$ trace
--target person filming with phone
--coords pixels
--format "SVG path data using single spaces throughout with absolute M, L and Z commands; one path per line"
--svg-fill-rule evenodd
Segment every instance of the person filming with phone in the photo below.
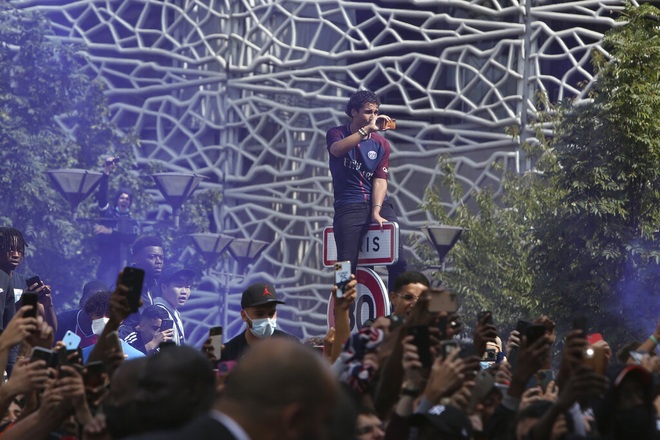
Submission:
M 28 245 L 21 232 L 17 229 L 3 226 L 0 230 L 0 287 L 3 297 L 7 295 L 12 297 L 12 301 L 6 301 L 0 305 L 4 310 L 0 315 L 5 326 L 13 314 L 12 309 L 16 310 L 23 305 L 21 297 L 24 292 L 30 291 L 37 295 L 37 306 L 38 312 L 53 329 L 57 330 L 57 319 L 54 309 L 51 292 L 51 286 L 43 282 L 39 276 L 27 277 L 23 274 L 19 274 L 16 270 L 25 257 L 25 250 Z M 9 313 L 8 317 L 4 317 L 4 313 Z
M 165 309 L 156 305 L 152 305 L 143 309 L 140 321 L 133 332 L 123 339 L 134 348 L 147 355 L 157 353 L 160 343 L 172 340 L 173 336 L 173 321 L 169 319 L 169 315 Z M 164 328 L 165 322 L 169 322 L 169 326 Z
M 390 152 L 390 144 L 380 133 L 394 128 L 393 119 L 386 115 L 379 114 L 380 103 L 377 96 L 371 91 L 361 90 L 350 96 L 345 112 L 351 120 L 348 124 L 331 128 L 326 135 L 330 171 L 332 176 L 334 192 L 334 207 L 335 211 L 333 223 L 338 261 L 350 261 L 351 272 L 356 275 L 357 263 L 361 242 L 371 223 L 378 223 L 382 229 L 383 222 L 398 222 L 392 203 L 387 199 L 387 186 Z M 399 259 L 395 264 L 388 266 L 388 291 L 393 291 L 393 284 L 398 274 L 405 272 L 407 266 L 401 242 L 399 248 Z

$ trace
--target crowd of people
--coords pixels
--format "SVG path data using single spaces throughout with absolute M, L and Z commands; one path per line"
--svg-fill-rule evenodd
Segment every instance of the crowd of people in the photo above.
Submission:
M 328 286 L 333 298 L 334 326 L 324 335 L 303 342 L 278 328 L 276 307 L 284 302 L 272 284 L 257 282 L 244 289 L 240 315 L 246 329 L 220 347 L 210 337 L 200 349 L 187 345 L 186 324 L 179 311 L 189 298 L 195 273 L 187 268 L 166 264 L 164 245 L 157 236 L 137 236 L 130 225 L 131 192 L 120 189 L 111 208 L 107 199 L 109 173 L 114 169 L 114 157 L 106 161 L 99 203 L 106 222 L 94 228 L 100 242 L 117 245 L 98 268 L 99 279 L 86 282 L 77 308 L 55 314 L 49 283 L 17 273 L 27 245 L 19 229 L 0 227 L 0 367 L 7 375 L 0 387 L 0 440 L 80 439 L 91 440 L 128 439 L 339 440 L 391 439 L 396 440 L 460 439 L 467 440 L 655 439 L 659 437 L 660 364 L 655 352 L 660 336 L 660 325 L 650 337 L 613 350 L 606 337 L 578 320 L 568 334 L 558 335 L 553 317 L 522 317 L 515 329 L 507 334 L 496 326 L 491 310 L 472 316 L 461 316 L 460 299 L 451 289 L 432 287 L 425 274 L 408 270 L 405 257 L 389 268 L 388 287 L 392 309 L 388 315 L 376 317 L 359 329 L 351 329 L 351 311 L 358 295 L 355 273 L 361 240 L 370 224 L 397 220 L 386 193 L 390 146 L 380 133 L 396 127 L 391 117 L 380 114 L 377 96 L 362 90 L 351 96 L 346 108 L 351 123 L 328 130 L 327 145 L 335 190 L 335 231 L 339 259 L 350 264 L 352 275 L 344 287 Z M 143 270 L 139 304 L 133 304 L 134 288 L 124 275 L 134 267 Z M 127 257 L 132 268 L 119 271 Z
M 545 439 L 552 440 L 590 438 L 625 439 L 653 439 L 658 437 L 657 418 L 660 401 L 660 363 L 655 354 L 660 327 L 644 342 L 632 342 L 614 352 L 602 335 L 575 325 L 575 329 L 561 337 L 564 348 L 557 359 L 550 359 L 558 337 L 553 320 L 545 316 L 521 323 L 509 335 L 500 334 L 489 311 L 474 317 L 461 316 L 455 292 L 432 287 L 424 274 L 414 271 L 401 272 L 391 286 L 391 314 L 379 317 L 358 331 L 350 332 L 350 313 L 357 296 L 357 281 L 354 275 L 338 296 L 338 286 L 331 286 L 336 324 L 321 340 L 301 341 L 277 328 L 277 306 L 284 303 L 271 283 L 253 283 L 242 293 L 241 316 L 246 328 L 218 351 L 208 340 L 201 349 L 186 345 L 184 323 L 177 311 L 189 296 L 193 273 L 186 268 L 163 266 L 163 250 L 154 237 L 138 237 L 133 247 L 133 263 L 145 269 L 145 283 L 139 313 L 133 313 L 121 273 L 111 291 L 100 281 L 87 282 L 78 308 L 52 317 L 47 308 L 53 307 L 49 286 L 41 281 L 28 287 L 23 277 L 13 272 L 21 262 L 26 244 L 19 230 L 0 227 L 0 264 L 5 304 L 0 345 L 0 364 L 8 376 L 0 387 L 1 439 L 301 439 Z M 36 306 L 21 303 L 27 292 L 36 292 L 39 298 Z M 471 338 L 465 338 L 463 320 L 475 326 Z

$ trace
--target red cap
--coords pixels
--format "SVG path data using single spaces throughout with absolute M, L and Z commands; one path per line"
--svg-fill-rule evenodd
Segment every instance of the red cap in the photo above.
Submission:
M 589 344 L 589 345 L 593 345 L 596 344 L 596 343 L 604 340 L 601 334 L 599 333 L 595 333 L 587 335 L 587 340 Z

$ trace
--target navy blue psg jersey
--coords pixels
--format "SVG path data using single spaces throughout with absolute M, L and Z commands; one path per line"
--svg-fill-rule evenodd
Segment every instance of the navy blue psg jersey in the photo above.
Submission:
M 334 191 L 334 207 L 352 203 L 365 203 L 371 200 L 373 178 L 387 179 L 388 173 L 390 150 L 389 142 L 383 137 L 376 133 L 371 133 L 367 139 L 363 140 L 341 157 L 336 157 L 329 153 L 329 165 L 332 176 Z M 332 144 L 350 135 L 350 126 L 346 125 L 332 128 L 328 131 L 326 136 L 328 152 Z

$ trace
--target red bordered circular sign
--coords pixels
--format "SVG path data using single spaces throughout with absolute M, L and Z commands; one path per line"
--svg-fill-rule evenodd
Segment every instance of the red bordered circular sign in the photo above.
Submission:
M 390 304 L 389 297 L 386 286 L 376 272 L 371 269 L 363 267 L 358 267 L 357 271 L 358 291 L 356 300 L 349 313 L 351 334 L 363 327 L 365 322 L 369 320 L 374 320 L 378 317 L 385 316 L 390 314 Z M 329 327 L 335 327 L 334 310 L 334 299 L 331 294 L 328 302 L 327 317 Z

